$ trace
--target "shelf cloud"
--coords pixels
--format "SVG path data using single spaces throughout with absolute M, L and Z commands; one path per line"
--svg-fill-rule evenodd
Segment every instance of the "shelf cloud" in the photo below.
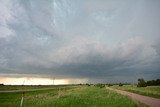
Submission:
M 149 1 L 151 0 L 142 1 L 144 0 L 125 1 L 127 0 L 120 1 L 104 0 L 101 1 L 97 0 L 55 0 L 1 0 L 0 3 L 0 75 L 3 76 L 4 74 L 10 76 L 10 74 L 27 75 L 39 75 L 43 77 L 54 75 L 58 78 L 73 78 L 86 79 L 89 81 L 96 81 L 100 78 L 100 82 L 114 81 L 115 77 L 119 81 L 125 81 L 129 80 L 131 82 L 138 78 L 153 79 L 160 77 L 160 32 L 159 27 L 160 29 L 160 0 Z

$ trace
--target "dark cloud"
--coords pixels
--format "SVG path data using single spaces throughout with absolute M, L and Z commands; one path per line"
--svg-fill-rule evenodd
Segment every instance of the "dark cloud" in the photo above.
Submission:
M 34 74 L 44 76 L 55 75 L 60 78 L 86 78 L 90 81 L 119 81 L 117 80 L 125 81 L 124 77 L 133 79 L 138 77 L 151 78 L 159 78 L 160 62 L 160 48 L 159 39 L 155 43 L 155 38 L 158 38 L 159 34 L 159 25 L 160 27 L 159 19 L 160 17 L 158 3 L 144 1 L 137 1 L 133 3 L 128 1 L 117 3 L 110 1 L 103 1 L 103 3 L 97 1 L 93 2 L 89 1 L 65 1 L 61 0 L 51 1 L 45 1 L 41 0 L 35 1 L 29 0 L 3 1 L 0 2 L 0 43 L 0 73 L 7 74 L 27 74 L 31 75 Z M 153 11 L 152 16 L 148 16 L 147 13 Z M 147 3 L 142 6 L 143 2 Z M 151 25 L 150 27 L 144 23 Z M 92 3 L 92 5 L 88 4 Z

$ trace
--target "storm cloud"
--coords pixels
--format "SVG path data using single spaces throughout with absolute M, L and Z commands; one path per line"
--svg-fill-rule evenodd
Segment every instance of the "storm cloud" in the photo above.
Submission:
M 53 75 L 59 78 L 85 78 L 95 80 L 101 77 L 101 81 L 107 81 L 109 77 L 109 81 L 114 81 L 115 78 L 120 81 L 124 81 L 124 77 L 133 80 L 141 77 L 149 79 L 159 78 L 160 72 L 160 29 L 159 31 L 160 25 L 160 0 L 154 0 L 152 1 L 148 0 L 144 1 L 142 0 L 128 1 L 124 0 L 120 1 L 104 0 L 99 1 L 99 0 L 92 1 L 92 0 L 29 0 L 1 0 L 0 3 L 0 75 L 21 74 L 28 74 L 30 75 L 34 74 L 43 76 L 44 75 Z

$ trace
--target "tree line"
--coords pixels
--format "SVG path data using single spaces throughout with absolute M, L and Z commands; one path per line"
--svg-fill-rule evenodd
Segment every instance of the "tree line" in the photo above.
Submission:
M 138 82 L 137 87 L 141 87 L 152 86 L 160 86 L 160 79 L 152 80 L 146 81 L 142 78 L 141 78 L 137 80 L 139 81 Z

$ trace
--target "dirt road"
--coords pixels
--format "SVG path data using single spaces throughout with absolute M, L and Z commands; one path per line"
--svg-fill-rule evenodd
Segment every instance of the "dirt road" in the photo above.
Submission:
M 111 90 L 118 92 L 116 93 L 120 93 L 120 94 L 128 96 L 132 98 L 132 99 L 145 104 L 151 107 L 160 107 L 160 99 L 150 97 L 137 94 L 125 91 L 115 89 L 107 87 L 105 88 Z

